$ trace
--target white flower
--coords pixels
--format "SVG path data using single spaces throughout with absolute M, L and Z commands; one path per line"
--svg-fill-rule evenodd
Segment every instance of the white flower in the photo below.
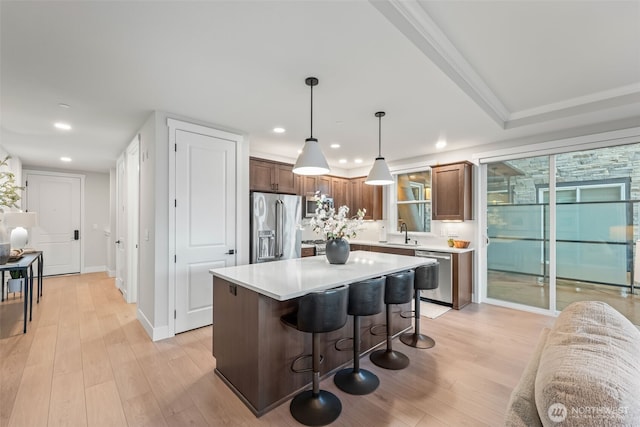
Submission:
M 363 219 L 366 209 L 359 209 L 356 216 L 352 218 L 348 218 L 349 208 L 344 205 L 339 207 L 337 215 L 334 208 L 324 209 L 324 205 L 320 199 L 315 214 L 310 223 L 313 231 L 319 234 L 324 234 L 326 239 L 347 238 L 352 238 L 356 237 L 356 233 L 363 228 Z

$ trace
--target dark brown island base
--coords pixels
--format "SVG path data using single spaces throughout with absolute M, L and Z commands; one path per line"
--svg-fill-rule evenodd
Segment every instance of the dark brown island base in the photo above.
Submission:
M 311 353 L 311 334 L 302 333 L 281 323 L 281 316 L 296 310 L 298 298 L 305 294 L 413 268 L 436 262 L 432 259 L 357 251 L 352 253 L 346 265 L 328 265 L 324 256 L 320 256 L 211 270 L 213 277 L 213 304 L 214 315 L 213 354 L 216 359 L 216 373 L 242 400 L 256 416 L 260 416 L 289 399 L 297 392 L 309 386 L 311 382 L 311 373 L 293 373 L 290 364 L 301 355 Z M 352 351 L 338 351 L 334 346 L 339 339 L 353 336 L 353 319 L 349 316 L 347 323 L 342 329 L 321 335 L 322 356 L 321 376 L 326 377 L 352 362 Z M 385 342 L 386 334 L 375 336 L 369 331 L 372 325 L 386 323 L 385 312 L 378 315 L 363 317 L 361 321 L 361 355 L 367 354 L 375 347 Z M 411 328 L 411 319 L 401 317 L 399 312 L 411 310 L 411 303 L 393 307 L 394 336 Z

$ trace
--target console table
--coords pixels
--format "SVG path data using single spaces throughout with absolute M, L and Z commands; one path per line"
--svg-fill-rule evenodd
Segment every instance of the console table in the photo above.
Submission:
M 42 295 L 43 281 L 43 255 L 42 251 L 35 251 L 24 255 L 16 262 L 0 265 L 2 288 L 2 301 L 4 301 L 5 281 L 5 272 L 15 270 L 22 271 L 25 278 L 24 290 L 23 294 L 24 298 L 24 324 L 23 333 L 27 332 L 27 314 L 29 314 L 29 321 L 32 321 L 33 297 L 33 290 L 34 272 L 33 265 L 37 260 L 37 277 L 38 283 L 36 292 L 37 294 L 37 304 Z

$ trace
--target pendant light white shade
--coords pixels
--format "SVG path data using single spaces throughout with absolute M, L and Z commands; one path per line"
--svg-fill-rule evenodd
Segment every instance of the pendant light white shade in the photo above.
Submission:
M 301 175 L 323 175 L 331 171 L 326 160 L 316 139 L 314 138 L 308 138 L 305 142 L 304 146 L 293 168 L 293 173 Z
M 386 114 L 383 112 L 376 112 L 375 116 L 379 118 L 379 153 L 364 184 L 381 186 L 393 184 L 394 182 L 384 158 L 381 155 L 381 118 Z
M 329 173 L 330 169 L 325 157 L 322 152 L 317 139 L 313 137 L 313 87 L 318 84 L 318 79 L 314 77 L 307 77 L 304 82 L 310 87 L 311 96 L 310 137 L 306 139 L 304 147 L 299 155 L 293 168 L 293 173 L 301 175 L 323 175 Z
M 393 177 L 390 173 L 389 169 L 383 157 L 378 157 L 375 161 L 371 170 L 365 182 L 365 184 L 382 186 L 380 185 L 389 185 L 394 183 Z

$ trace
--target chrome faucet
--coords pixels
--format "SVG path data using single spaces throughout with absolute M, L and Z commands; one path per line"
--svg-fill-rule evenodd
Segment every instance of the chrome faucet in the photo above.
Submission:
M 406 223 L 402 222 L 400 227 L 400 231 L 401 233 L 404 229 L 405 235 L 405 244 L 407 244 L 408 243 L 410 239 L 408 237 L 408 229 Z

